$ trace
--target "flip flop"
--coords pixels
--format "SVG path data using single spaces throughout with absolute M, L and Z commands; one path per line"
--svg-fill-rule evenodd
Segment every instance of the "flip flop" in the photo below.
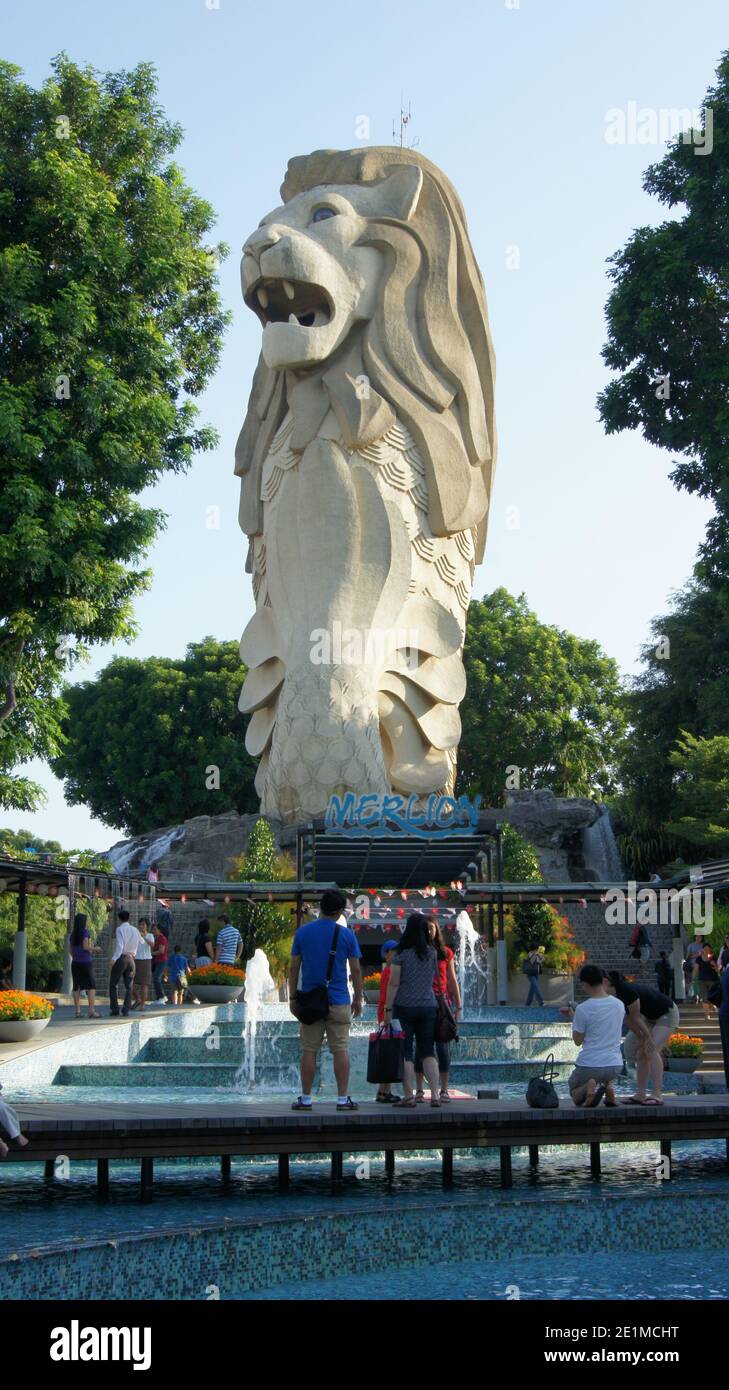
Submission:
M 599 1106 L 605 1094 L 606 1087 L 603 1085 L 599 1085 L 593 1095 L 586 1108 L 595 1108 Z
M 649 1106 L 658 1107 L 662 1107 L 664 1104 L 664 1100 L 652 1097 L 647 1097 L 643 1104 Z

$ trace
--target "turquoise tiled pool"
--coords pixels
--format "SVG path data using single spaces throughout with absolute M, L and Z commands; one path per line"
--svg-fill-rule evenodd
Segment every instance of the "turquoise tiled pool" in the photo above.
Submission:
M 647 1145 L 603 1146 L 603 1180 L 591 1179 L 587 1149 L 541 1148 L 539 1170 L 530 1170 L 526 1151 L 514 1150 L 514 1188 L 501 1190 L 497 1151 L 456 1151 L 454 1188 L 444 1192 L 437 1154 L 398 1155 L 394 1181 L 387 1180 L 382 1155 L 346 1155 L 342 1185 L 332 1188 L 328 1155 L 293 1158 L 289 1193 L 278 1191 L 276 1161 L 233 1159 L 231 1182 L 222 1184 L 216 1160 L 157 1160 L 152 1202 L 140 1204 L 138 1163 L 112 1163 L 110 1202 L 96 1200 L 92 1164 L 72 1164 L 67 1180 L 46 1182 L 38 1168 L 8 1163 L 0 1169 L 0 1296 L 50 1298 L 63 1286 L 66 1297 L 113 1298 L 130 1287 L 143 1298 L 375 1299 L 392 1296 L 392 1272 L 397 1271 L 397 1297 L 494 1300 L 518 1296 L 525 1299 L 662 1298 L 727 1298 L 729 1179 L 723 1142 L 674 1144 L 675 1177 L 669 1185 L 657 1177 L 658 1152 Z M 268 1019 L 257 1037 L 257 1087 L 248 1088 L 242 1013 L 234 1007 L 195 1017 L 139 1021 L 129 1031 L 107 1032 L 97 1048 L 37 1052 L 4 1081 L 8 1100 L 119 1101 L 229 1104 L 260 1101 L 295 1090 L 297 1045 L 294 1023 L 279 1016 Z M 568 1026 L 550 1011 L 531 1016 L 512 1009 L 463 1026 L 452 1078 L 468 1090 L 495 1081 L 502 1096 L 523 1095 L 525 1078 L 538 1070 L 549 1051 L 558 1058 L 562 1095 L 573 1052 Z M 353 1093 L 372 1097 L 364 1073 L 369 1025 L 365 1022 L 353 1042 Z M 320 1081 L 327 1096 L 332 1093 L 326 1064 Z M 678 1089 L 692 1088 L 693 1078 L 677 1078 Z

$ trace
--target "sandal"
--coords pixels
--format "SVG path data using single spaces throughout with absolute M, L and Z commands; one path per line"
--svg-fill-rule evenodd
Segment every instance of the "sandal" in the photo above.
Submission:
M 388 1093 L 382 1093 L 378 1092 L 375 1098 L 377 1103 L 391 1103 L 391 1095 Z
M 425 1099 L 425 1095 L 423 1090 L 417 1090 L 414 1095 L 414 1099 L 416 1103 L 424 1103 Z
M 430 1108 L 441 1108 L 441 1101 L 437 1097 L 433 1096 L 430 1101 Z
M 412 1097 L 404 1097 L 397 1099 L 393 1102 L 394 1106 L 402 1108 L 416 1108 L 416 1100 Z
M 606 1089 L 604 1085 L 599 1085 L 596 1089 L 591 1099 L 587 1104 L 587 1108 L 597 1108 L 600 1104 L 605 1094 Z
M 337 1111 L 343 1111 L 356 1110 L 359 1108 L 357 1103 L 356 1103 L 348 1096 L 344 1101 L 337 1101 Z
M 298 1097 L 296 1101 L 292 1104 L 291 1109 L 296 1110 L 311 1111 L 314 1105 L 310 1102 L 309 1104 L 305 1104 L 302 1097 Z
M 441 1089 L 439 1093 L 439 1098 L 442 1103 L 451 1103 L 451 1098 L 448 1091 L 449 1090 Z

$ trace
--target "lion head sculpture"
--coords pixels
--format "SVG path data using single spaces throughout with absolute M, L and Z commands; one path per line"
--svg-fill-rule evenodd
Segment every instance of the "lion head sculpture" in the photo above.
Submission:
M 483 283 L 472 250 L 460 201 L 448 180 L 431 162 L 410 149 L 374 148 L 350 151 L 321 151 L 291 160 L 281 190 L 283 205 L 267 215 L 245 243 L 241 272 L 244 299 L 263 325 L 263 341 L 247 414 L 236 448 L 236 471 L 241 477 L 240 524 L 248 535 L 257 609 L 240 646 L 249 670 L 239 707 L 251 714 L 246 746 L 261 759 L 257 781 L 265 812 L 291 820 L 322 811 L 331 792 L 406 790 L 420 794 L 453 787 L 464 681 L 461 652 L 474 566 L 483 556 L 495 454 L 493 358 Z M 348 623 L 369 634 L 386 632 L 381 658 L 373 662 L 341 654 L 332 673 L 309 670 L 306 642 L 310 634 Z M 311 552 L 323 554 L 324 562 L 314 580 L 306 573 Z M 419 633 L 405 651 L 404 630 Z
M 363 442 L 380 431 L 384 403 L 406 423 L 425 460 L 429 487 L 429 518 L 436 536 L 478 526 L 477 563 L 483 556 L 496 446 L 494 416 L 494 361 L 483 282 L 470 243 L 461 202 L 449 181 L 436 166 L 413 150 L 377 146 L 366 150 L 322 151 L 291 159 L 281 191 L 283 206 L 268 214 L 245 245 L 241 269 L 244 298 L 264 325 L 263 348 L 236 453 L 236 473 L 242 477 L 240 524 L 249 535 L 261 530 L 260 469 L 265 452 L 286 411 L 285 371 L 313 371 L 353 356 L 327 386 L 347 438 Z M 356 394 L 356 377 L 364 373 L 370 388 L 368 397 Z

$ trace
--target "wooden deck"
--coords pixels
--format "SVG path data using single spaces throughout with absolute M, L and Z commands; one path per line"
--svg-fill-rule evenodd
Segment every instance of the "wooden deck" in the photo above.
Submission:
M 220 1157 L 223 1176 L 228 1176 L 233 1156 L 278 1155 L 281 1180 L 285 1185 L 291 1154 L 331 1153 L 333 1178 L 341 1177 L 343 1153 L 386 1152 L 387 1172 L 392 1172 L 397 1151 L 442 1149 L 445 1180 L 452 1176 L 454 1148 L 496 1147 L 500 1150 L 502 1186 L 511 1186 L 511 1152 L 514 1147 L 529 1147 L 531 1164 L 536 1164 L 540 1145 L 589 1145 L 592 1172 L 600 1173 L 600 1145 L 638 1141 L 660 1146 L 661 1155 L 669 1158 L 673 1141 L 724 1139 L 729 1159 L 729 1096 L 669 1098 L 663 1108 L 632 1106 L 580 1110 L 563 1101 L 558 1110 L 536 1111 L 517 1100 L 460 1100 L 436 1110 L 425 1105 L 406 1111 L 364 1102 L 357 1112 L 338 1113 L 333 1102 L 314 1103 L 311 1113 L 292 1111 L 288 1102 L 225 1105 L 203 1104 L 178 1105 L 22 1103 L 16 1107 L 30 1143 L 26 1149 L 10 1148 L 12 1162 L 44 1162 L 51 1177 L 55 1160 L 96 1161 L 100 1194 L 108 1190 L 109 1160 L 140 1159 L 143 1196 L 150 1191 L 155 1158 Z

